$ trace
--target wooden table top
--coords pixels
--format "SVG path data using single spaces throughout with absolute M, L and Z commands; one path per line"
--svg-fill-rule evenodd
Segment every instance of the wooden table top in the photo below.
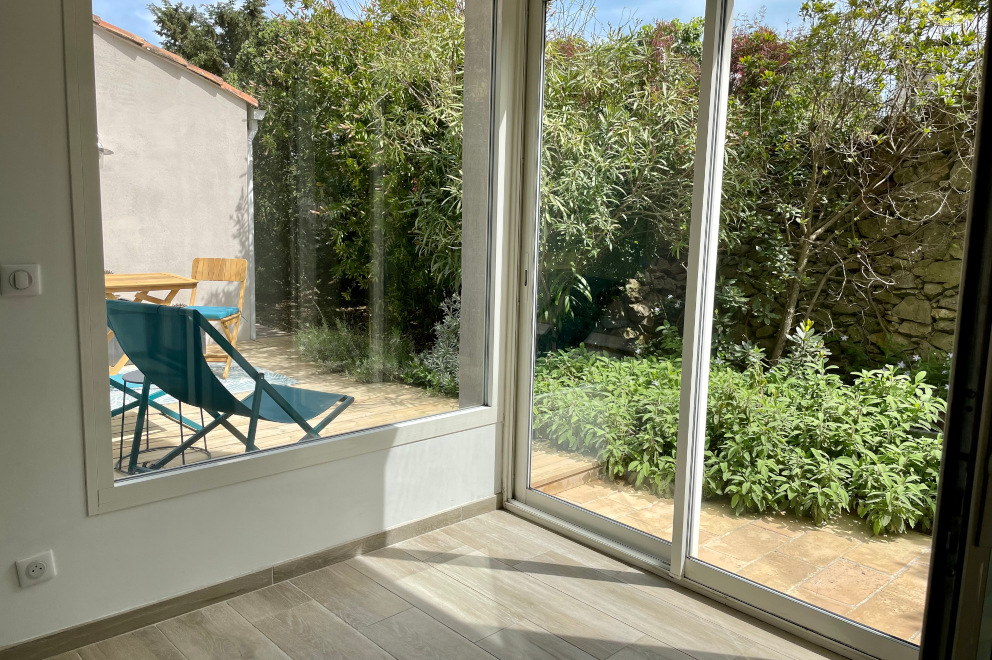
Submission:
M 117 293 L 139 291 L 153 291 L 168 290 L 191 289 L 196 287 L 198 280 L 169 273 L 136 273 L 132 274 L 105 274 L 105 285 L 107 293 Z

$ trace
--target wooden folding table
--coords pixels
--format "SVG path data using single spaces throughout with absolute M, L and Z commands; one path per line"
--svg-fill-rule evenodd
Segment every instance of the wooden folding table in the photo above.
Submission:
M 134 274 L 105 274 L 105 290 L 107 299 L 117 299 L 117 294 L 126 293 L 134 293 L 133 301 L 138 302 L 144 302 L 169 306 L 181 291 L 195 289 L 199 280 L 168 273 L 136 273 Z M 110 369 L 110 375 L 116 375 L 129 361 L 125 354 Z M 113 339 L 113 332 L 108 330 L 108 343 Z M 159 293 L 158 297 L 152 295 L 153 292 Z M 164 297 L 159 292 L 165 292 Z

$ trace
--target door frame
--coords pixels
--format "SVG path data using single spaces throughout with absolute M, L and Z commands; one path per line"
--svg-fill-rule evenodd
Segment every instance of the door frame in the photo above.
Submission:
M 525 51 L 524 64 L 523 130 L 520 239 L 521 269 L 517 332 L 517 366 L 514 411 L 515 439 L 527 438 L 528 449 L 533 415 L 533 390 L 530 375 L 533 369 L 536 325 L 536 271 L 538 260 L 537 226 L 540 185 L 542 115 L 544 82 L 545 0 L 503 0 L 525 4 L 522 39 Z M 556 519 L 589 530 L 603 539 L 610 539 L 624 547 L 655 559 L 658 566 L 668 569 L 671 552 L 670 543 L 605 517 L 529 488 L 530 450 L 515 450 L 512 497 L 531 508 L 547 512 Z
M 539 208 L 541 137 L 544 80 L 545 0 L 503 0 L 504 6 L 516 5 L 518 20 L 513 26 L 503 25 L 502 45 L 524 59 L 518 70 L 526 79 L 519 105 L 522 129 L 519 166 L 520 252 L 516 337 L 516 378 L 511 407 L 514 416 L 506 421 L 512 455 L 505 493 L 507 509 L 614 556 L 655 573 L 848 657 L 905 660 L 919 657 L 919 646 L 854 622 L 695 559 L 698 542 L 698 516 L 702 499 L 703 457 L 716 270 L 729 81 L 729 63 L 733 25 L 733 0 L 706 0 L 697 142 L 692 201 L 680 413 L 676 458 L 675 513 L 671 544 L 559 499 L 529 488 L 533 372 L 536 328 L 534 275 L 538 262 L 537 224 Z

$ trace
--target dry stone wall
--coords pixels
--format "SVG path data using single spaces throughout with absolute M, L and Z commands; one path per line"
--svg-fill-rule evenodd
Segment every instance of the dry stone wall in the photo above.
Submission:
M 893 174 L 888 193 L 898 218 L 869 217 L 853 222 L 836 249 L 818 255 L 809 270 L 797 310 L 797 323 L 808 314 L 818 330 L 879 361 L 897 356 L 927 355 L 935 351 L 952 351 L 961 273 L 966 212 L 972 173 L 966 161 L 953 157 L 953 145 L 945 151 L 933 150 L 926 156 L 913 160 Z M 606 310 L 586 344 L 632 353 L 655 336 L 657 328 L 667 321 L 681 329 L 682 320 L 679 302 L 685 299 L 686 264 L 675 258 L 658 258 L 635 279 L 629 280 Z M 786 283 L 764 282 L 756 282 L 735 272 L 738 266 L 719 265 L 721 277 L 734 280 L 745 297 L 763 296 L 771 299 L 771 311 L 780 317 L 786 293 Z M 778 328 L 776 321 L 761 320 L 753 314 L 729 328 L 730 340 L 750 340 L 770 350 Z M 739 264 L 746 255 L 723 261 Z

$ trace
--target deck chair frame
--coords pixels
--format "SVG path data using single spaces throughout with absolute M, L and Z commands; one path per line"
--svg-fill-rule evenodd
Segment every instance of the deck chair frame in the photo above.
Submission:
M 144 421 L 149 404 L 151 382 L 147 378 L 142 386 L 127 472 L 131 474 L 154 471 L 162 468 L 205 435 L 219 426 L 223 426 L 245 445 L 245 452 L 258 451 L 255 440 L 263 394 L 267 394 L 306 434 L 297 442 L 319 439 L 322 430 L 355 401 L 353 396 L 344 396 L 330 408 L 330 412 L 315 426 L 311 426 L 300 414 L 237 350 L 201 313 L 187 315 L 188 332 L 194 332 L 201 328 L 255 383 L 248 434 L 244 434 L 230 422 L 230 418 L 240 413 L 229 412 L 219 413 L 206 409 L 214 419 L 164 456 L 146 466 L 139 466 L 137 462 L 142 437 Z

